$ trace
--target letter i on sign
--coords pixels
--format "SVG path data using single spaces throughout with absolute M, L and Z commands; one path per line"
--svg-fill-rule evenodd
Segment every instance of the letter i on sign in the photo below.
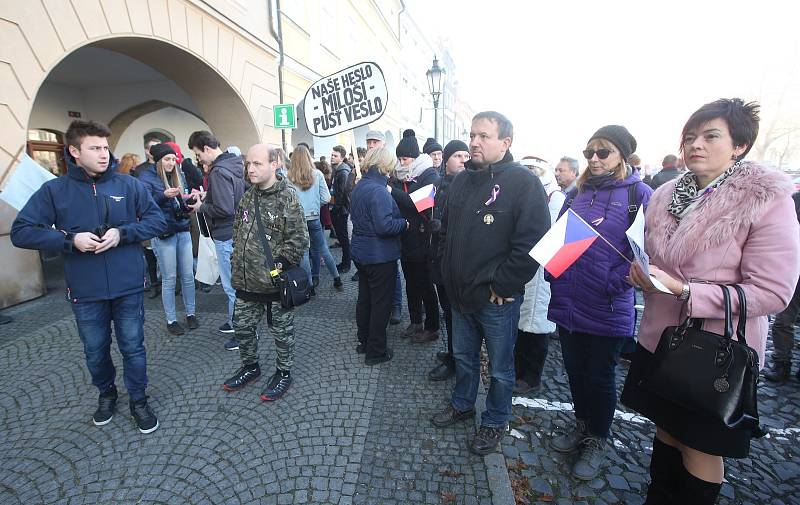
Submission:
M 288 117 L 288 111 L 285 107 L 280 110 L 280 126 L 288 126 L 289 122 Z

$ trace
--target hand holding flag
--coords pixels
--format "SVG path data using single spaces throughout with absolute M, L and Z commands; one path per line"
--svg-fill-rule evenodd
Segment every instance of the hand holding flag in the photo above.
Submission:
M 554 224 L 551 228 L 533 248 L 528 254 L 541 264 L 553 277 L 557 278 L 583 254 L 592 244 L 600 236 L 594 228 L 586 222 L 576 213 L 569 208 Z
M 434 199 L 436 191 L 436 187 L 431 183 L 409 194 L 418 212 L 421 212 L 434 206 Z

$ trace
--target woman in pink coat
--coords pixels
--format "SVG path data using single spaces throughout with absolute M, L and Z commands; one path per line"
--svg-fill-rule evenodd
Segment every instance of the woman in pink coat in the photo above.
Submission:
M 719 421 L 694 413 L 644 390 L 640 385 L 665 327 L 678 325 L 688 316 L 705 319 L 704 329 L 722 335 L 724 323 L 722 290 L 715 284 L 742 285 L 747 299 L 747 344 L 756 350 L 762 366 L 768 329 L 767 315 L 782 311 L 791 298 L 798 275 L 799 224 L 793 219 L 792 184 L 785 174 L 742 159 L 754 144 L 758 131 L 758 105 L 737 99 L 722 99 L 703 106 L 691 116 L 682 131 L 682 150 L 688 170 L 686 174 L 661 186 L 652 196 L 646 215 L 646 247 L 651 259 L 650 273 L 664 284 L 673 294 L 666 294 L 656 290 L 637 263 L 630 270 L 630 282 L 645 291 L 645 309 L 639 332 L 639 345 L 623 391 L 622 402 L 652 420 L 657 427 L 650 467 L 651 480 L 645 504 L 710 504 L 715 502 L 724 474 L 723 457 L 743 458 L 748 456 L 752 430 L 729 429 Z M 738 299 L 731 289 L 734 315 L 738 321 Z

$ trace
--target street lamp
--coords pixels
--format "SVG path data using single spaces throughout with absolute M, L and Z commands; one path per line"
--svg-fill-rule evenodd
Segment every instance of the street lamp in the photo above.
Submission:
M 442 85 L 445 73 L 445 69 L 439 66 L 438 59 L 434 56 L 432 67 L 426 72 L 430 92 L 433 99 L 434 109 L 434 139 L 438 140 L 438 107 L 442 89 Z

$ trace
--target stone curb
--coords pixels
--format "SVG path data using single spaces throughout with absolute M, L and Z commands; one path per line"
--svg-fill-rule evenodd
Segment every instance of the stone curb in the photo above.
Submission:
M 487 471 L 487 479 L 492 498 L 492 505 L 514 505 L 516 504 L 503 452 L 502 453 L 502 442 L 497 451 L 484 456 L 484 461 Z M 485 408 L 486 395 L 482 377 L 481 379 L 479 393 L 476 401 L 475 410 L 475 423 L 476 429 L 480 427 L 480 414 Z

